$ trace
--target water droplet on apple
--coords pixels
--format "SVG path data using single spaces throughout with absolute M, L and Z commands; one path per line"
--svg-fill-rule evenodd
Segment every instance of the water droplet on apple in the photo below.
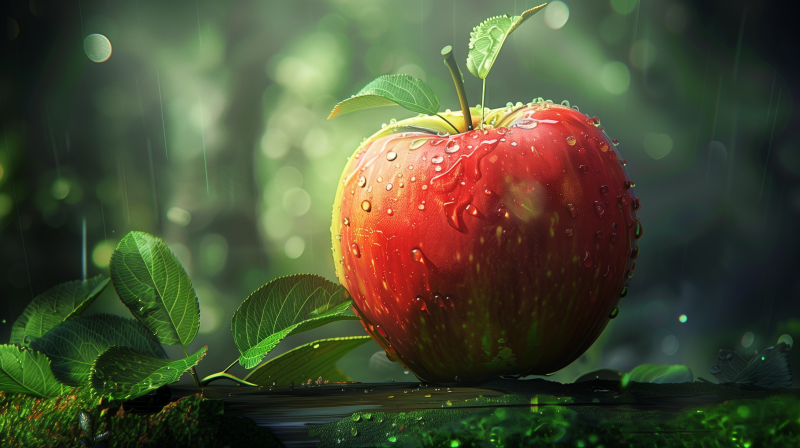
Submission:
M 578 214 L 578 211 L 576 207 L 572 204 L 567 204 L 566 207 L 569 213 L 572 218 L 576 218 Z
M 638 245 L 637 244 L 633 250 L 632 250 L 631 254 L 631 258 L 634 259 L 638 258 L 640 249 Z
M 389 215 L 393 215 L 393 210 L 390 208 L 387 209 L 387 214 Z
M 362 211 L 363 210 L 369 212 L 371 209 L 371 204 L 368 200 L 364 200 L 361 204 Z
M 427 306 L 426 302 L 422 296 L 417 296 L 416 298 L 416 302 L 420 310 L 423 311 L 427 310 Z
M 599 190 L 600 190 L 600 193 L 604 195 L 608 194 L 609 190 L 609 187 L 606 185 L 602 185 Z
M 619 197 L 618 201 L 620 205 L 626 205 L 630 202 L 630 198 L 628 194 L 626 193 L 624 194 L 623 194 Z
M 424 260 L 424 255 L 420 249 L 416 248 L 415 248 L 413 249 L 412 250 L 412 258 L 417 262 L 423 262 Z
M 425 208 L 424 204 L 420 204 L 418 207 L 419 210 L 424 210 Z
M 597 239 L 601 239 L 603 238 L 603 234 L 602 230 L 600 230 L 596 232 L 596 237 Z
M 443 156 L 435 156 L 431 158 L 431 163 L 438 164 L 443 162 Z
M 345 226 L 349 226 L 350 225 L 349 220 L 346 216 L 343 221 L 343 222 Z
M 378 183 L 382 182 L 383 178 L 382 180 L 382 177 L 379 176 L 376 180 Z
M 573 229 L 566 229 L 565 231 L 565 235 L 568 237 L 572 237 L 574 234 Z
M 628 291 L 627 285 L 625 286 L 624 286 L 620 293 L 620 297 L 623 298 L 627 295 Z
M 387 183 L 386 188 L 387 191 L 391 190 L 393 186 L 392 183 Z
M 362 257 L 361 256 L 360 249 L 357 243 L 352 243 L 351 246 L 351 250 L 352 254 L 358 258 Z
M 612 233 L 610 237 L 610 242 L 612 243 L 616 243 L 619 241 L 619 237 L 617 233 Z
M 480 219 L 485 219 L 485 216 L 476 208 L 474 204 L 471 203 L 466 206 L 465 210 L 471 215 L 476 217 Z
M 383 328 L 379 325 L 376 325 L 376 329 L 379 334 L 385 338 L 387 338 L 387 335 Z
M 618 307 L 615 307 L 612 311 L 609 316 L 609 319 L 613 319 L 617 317 L 619 313 L 619 311 Z
M 600 147 L 601 152 L 607 152 L 609 149 L 608 145 L 604 142 L 602 140 L 599 144 L 599 149 Z
M 589 169 L 590 168 L 586 165 L 579 165 L 579 170 L 583 173 L 588 173 Z
M 449 154 L 455 153 L 456 152 L 460 150 L 460 146 L 455 140 L 451 140 L 446 144 L 445 148 L 445 152 Z
M 593 264 L 593 259 L 589 251 L 585 251 L 585 256 L 583 260 L 583 263 L 585 267 L 591 267 Z
M 341 235 L 336 235 L 336 239 L 339 240 L 341 240 Z
M 427 185 L 423 185 L 422 188 L 422 190 L 427 190 L 428 186 Z
M 619 144 L 618 140 L 617 139 L 613 139 L 612 142 L 612 143 L 614 146 L 618 146 Z
M 576 138 L 573 136 L 568 136 L 566 139 L 567 144 L 571 146 L 575 145 L 576 141 Z
M 568 100 L 563 100 L 561 103 L 561 105 L 566 107 L 570 107 L 570 104 Z
M 640 218 L 636 217 L 636 224 L 635 237 L 638 241 L 643 235 L 643 227 L 641 223 Z
M 511 144 L 510 142 L 511 146 L 515 147 L 517 146 L 517 142 L 511 142 Z
M 359 187 L 363 187 L 366 185 L 366 181 L 365 177 L 361 176 L 358 181 L 358 185 Z
M 531 129 L 535 128 L 538 124 L 538 120 L 533 119 L 529 118 L 523 118 L 514 122 L 510 127 L 515 127 L 523 129 Z
M 634 198 L 632 201 L 632 208 L 635 210 L 639 210 L 640 208 L 640 203 L 639 198 Z
M 434 169 L 434 170 L 438 172 L 442 170 L 442 167 L 437 165 Z
M 633 187 L 635 187 L 635 183 L 631 180 L 626 180 L 624 183 L 624 187 L 625 189 L 629 189 Z
M 594 209 L 598 217 L 602 218 L 605 212 L 605 208 L 604 208 L 603 204 L 598 201 L 594 201 Z
M 397 153 L 393 151 L 391 151 L 386 154 L 387 161 L 394 161 L 397 157 Z
M 419 148 L 425 144 L 429 139 L 427 138 L 421 138 L 413 140 L 410 144 L 408 148 L 412 151 Z

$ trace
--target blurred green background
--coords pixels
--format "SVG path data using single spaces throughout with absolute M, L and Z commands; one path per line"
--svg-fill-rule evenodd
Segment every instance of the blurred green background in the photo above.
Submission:
M 198 368 L 202 376 L 226 367 L 235 354 L 229 319 L 241 301 L 257 287 L 278 276 L 309 271 L 334 280 L 329 227 L 334 194 L 341 170 L 358 143 L 385 123 L 413 115 L 397 106 L 325 119 L 333 106 L 381 74 L 404 73 L 423 79 L 442 100 L 442 108 L 458 109 L 457 95 L 438 51 L 451 44 L 465 75 L 471 105 L 479 103 L 481 83 L 464 68 L 469 31 L 483 19 L 536 6 L 539 1 L 389 0 L 270 1 L 150 0 L 6 1 L 0 88 L 3 133 L 0 148 L 0 340 L 7 340 L 12 325 L 32 297 L 61 282 L 107 272 L 108 260 L 118 240 L 133 229 L 163 237 L 191 275 L 201 304 L 201 331 L 189 351 L 208 344 L 210 352 Z M 785 333 L 800 341 L 800 280 L 797 275 L 800 204 L 800 136 L 795 101 L 798 93 L 796 31 L 784 2 L 636 0 L 565 1 L 555 1 L 515 31 L 500 54 L 487 83 L 487 107 L 542 97 L 579 106 L 582 112 L 599 116 L 611 137 L 616 138 L 643 205 L 639 214 L 646 229 L 635 277 L 615 319 L 588 353 L 552 378 L 570 382 L 584 372 L 603 367 L 627 371 L 641 363 L 686 364 L 706 379 L 721 347 L 752 353 L 772 345 Z M 338 365 L 356 381 L 412 380 L 372 342 L 344 358 Z M 364 334 L 359 323 L 345 322 L 288 338 L 272 355 L 317 338 Z M 109 289 L 91 311 L 127 312 Z M 797 349 L 792 355 L 797 378 Z

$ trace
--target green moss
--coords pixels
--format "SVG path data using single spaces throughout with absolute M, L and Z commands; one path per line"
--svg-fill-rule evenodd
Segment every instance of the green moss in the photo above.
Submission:
M 282 445 L 268 429 L 256 426 L 252 420 L 223 416 L 223 400 L 208 399 L 199 394 L 184 397 L 170 403 L 154 414 L 134 414 L 125 411 L 124 402 L 103 400 L 88 388 L 75 388 L 68 394 L 48 399 L 43 399 L 17 394 L 0 393 L 0 447 L 79 447 L 78 438 L 83 435 L 78 420 L 79 411 L 85 410 L 92 415 L 96 433 L 109 432 L 109 447 L 176 446 L 218 447 L 233 446 L 250 446 L 277 447 Z

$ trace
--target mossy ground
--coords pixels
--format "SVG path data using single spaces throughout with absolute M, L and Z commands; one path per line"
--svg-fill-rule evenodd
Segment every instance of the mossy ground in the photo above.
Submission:
M 110 431 L 108 447 L 277 447 L 282 445 L 267 428 L 258 428 L 250 419 L 232 417 L 223 415 L 223 400 L 207 399 L 199 394 L 184 397 L 168 403 L 161 410 L 151 414 L 137 414 L 125 411 L 125 403 L 102 400 L 90 390 L 83 388 L 75 388 L 68 394 L 49 399 L 43 399 L 17 394 L 0 393 L 0 447 L 79 447 L 78 438 L 82 436 L 94 437 L 83 433 L 78 418 L 80 411 L 85 410 L 92 415 L 96 435 L 105 431 Z

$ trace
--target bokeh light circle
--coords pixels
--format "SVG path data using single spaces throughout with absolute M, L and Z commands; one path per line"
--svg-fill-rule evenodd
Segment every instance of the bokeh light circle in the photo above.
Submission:
M 300 257 L 303 253 L 305 248 L 305 242 L 302 237 L 296 236 L 291 236 L 286 242 L 284 247 L 284 251 L 287 257 L 291 259 L 296 259 Z
M 683 314 L 679 316 L 679 322 L 684 323 L 686 323 L 688 319 L 687 315 Z
M 628 67 L 621 62 L 616 61 L 612 61 L 605 64 L 602 68 L 600 74 L 600 80 L 603 87 L 610 93 L 617 95 L 621 94 L 627 91 L 630 83 L 630 73 Z
M 741 344 L 744 348 L 748 348 L 753 344 L 754 340 L 754 335 L 752 332 L 748 332 L 743 335 L 741 340 Z
M 782 342 L 787 344 L 790 347 L 794 346 L 793 345 L 793 337 L 787 334 L 782 334 L 779 338 L 777 342 L 778 344 Z
M 84 42 L 84 50 L 88 58 L 94 62 L 101 63 L 106 61 L 111 57 L 112 51 L 112 47 L 110 42 L 107 37 L 101 34 L 94 33 L 85 37 Z
M 564 3 L 560 1 L 553 1 L 548 4 L 544 11 L 544 20 L 546 25 L 550 28 L 556 30 L 562 28 L 568 20 L 569 16 L 569 7 Z
M 667 335 L 662 341 L 661 346 L 662 350 L 666 355 L 671 356 L 677 353 L 680 345 L 677 337 L 673 335 Z
M 667 134 L 648 133 L 644 138 L 643 145 L 646 153 L 655 160 L 659 160 L 667 156 L 671 151 L 673 147 L 673 139 Z

